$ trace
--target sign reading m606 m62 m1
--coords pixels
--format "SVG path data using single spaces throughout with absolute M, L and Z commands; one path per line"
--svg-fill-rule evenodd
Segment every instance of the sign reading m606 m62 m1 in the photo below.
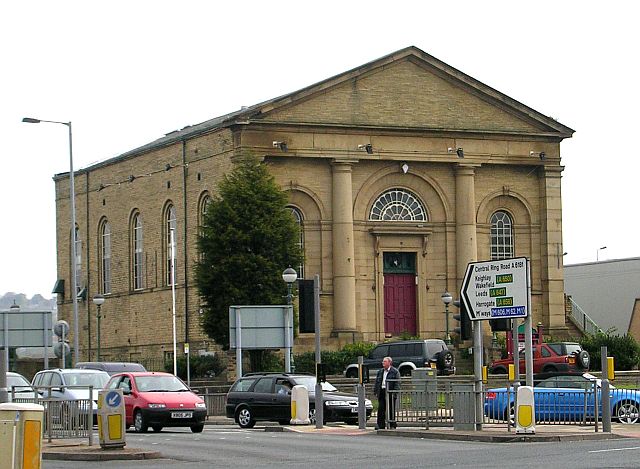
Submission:
M 527 258 L 514 258 L 501 260 L 470 263 L 467 268 L 461 291 L 461 296 L 471 320 L 482 320 L 506 318 L 523 318 L 528 316 L 528 271 L 529 267 Z

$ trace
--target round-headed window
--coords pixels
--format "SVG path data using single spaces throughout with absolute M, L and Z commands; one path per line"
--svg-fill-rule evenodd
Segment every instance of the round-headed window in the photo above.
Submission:
M 406 189 L 394 188 L 386 191 L 380 195 L 373 205 L 370 214 L 369 219 L 373 221 L 426 221 L 427 217 L 425 209 L 421 201 L 412 193 Z

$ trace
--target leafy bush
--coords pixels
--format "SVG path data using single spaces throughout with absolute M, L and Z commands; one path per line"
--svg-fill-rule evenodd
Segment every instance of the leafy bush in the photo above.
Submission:
M 321 361 L 326 367 L 327 374 L 342 374 L 347 365 L 357 362 L 357 357 L 361 355 L 366 357 L 376 344 L 361 342 L 348 344 L 338 351 L 321 351 Z M 296 372 L 308 373 L 315 374 L 315 352 L 308 352 L 294 355 L 294 364 Z
M 218 353 L 214 355 L 198 355 L 190 356 L 190 378 L 209 378 L 219 375 L 227 366 L 222 361 Z M 181 356 L 177 358 L 177 373 L 180 378 L 186 381 L 187 375 L 186 356 Z M 173 361 L 166 361 L 164 365 L 165 371 L 169 372 L 173 372 Z
M 636 340 L 631 336 L 627 334 L 621 336 L 610 331 L 598 333 L 594 335 L 588 335 L 580 339 L 580 343 L 583 348 L 589 352 L 591 359 L 591 369 L 597 371 L 601 370 L 601 346 L 607 346 L 607 350 L 608 356 L 614 356 L 615 370 L 629 370 L 637 368 L 640 363 L 640 346 Z

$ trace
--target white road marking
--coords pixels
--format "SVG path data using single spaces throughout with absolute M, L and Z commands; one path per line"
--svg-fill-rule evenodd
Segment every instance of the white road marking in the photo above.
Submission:
M 640 446 L 635 446 L 637 447 L 620 448 L 597 450 L 587 451 L 590 453 L 597 453 L 608 452 L 619 451 L 636 450 L 640 450 Z

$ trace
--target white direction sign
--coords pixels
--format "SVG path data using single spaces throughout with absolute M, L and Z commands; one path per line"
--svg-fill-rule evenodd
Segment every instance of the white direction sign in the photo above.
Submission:
M 527 257 L 481 262 L 469 263 L 462 285 L 461 296 L 471 320 L 482 320 L 508 318 L 524 318 L 528 316 L 528 273 L 529 265 Z

